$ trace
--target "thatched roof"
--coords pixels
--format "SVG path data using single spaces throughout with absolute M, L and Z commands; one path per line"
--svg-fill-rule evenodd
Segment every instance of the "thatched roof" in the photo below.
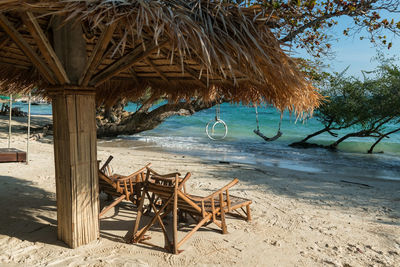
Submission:
M 89 1 L 1 0 L 0 8 L 0 84 L 14 90 L 30 89 L 36 86 L 45 91 L 52 83 L 66 83 L 57 79 L 57 73 L 50 67 L 50 78 L 46 79 L 21 46 L 12 39 L 4 28 L 4 23 L 9 23 L 17 33 L 29 44 L 40 59 L 46 62 L 46 58 L 26 24 L 33 18 L 45 35 L 51 40 L 49 32 L 55 16 L 63 16 L 66 21 L 80 22 L 84 28 L 88 60 L 100 50 L 102 55 L 83 83 L 96 87 L 96 97 L 99 102 L 116 100 L 120 98 L 137 99 L 148 93 L 154 98 L 163 96 L 172 100 L 187 99 L 194 96 L 201 96 L 206 100 L 222 96 L 236 102 L 244 103 L 265 101 L 281 109 L 287 108 L 300 112 L 312 110 L 318 104 L 320 96 L 297 69 L 294 61 L 284 53 L 268 27 L 271 18 L 260 9 L 242 7 L 220 1 L 184 0 L 159 1 L 143 0 L 93 0 Z M 110 38 L 103 51 L 99 48 L 108 34 Z

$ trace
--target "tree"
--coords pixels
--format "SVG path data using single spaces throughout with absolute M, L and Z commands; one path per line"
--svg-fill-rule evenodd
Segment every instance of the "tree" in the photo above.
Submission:
M 236 0 L 225 0 L 243 6 L 252 6 L 263 16 L 282 45 L 291 45 L 309 52 L 315 59 L 327 54 L 332 47 L 328 33 L 328 29 L 335 26 L 339 18 L 345 16 L 351 17 L 354 23 L 342 33 L 353 36 L 357 34 L 361 38 L 365 38 L 376 44 L 385 45 L 389 49 L 392 45 L 389 34 L 398 36 L 400 32 L 400 22 L 389 18 L 389 14 L 399 13 L 400 0 L 327 0 L 323 1 L 309 0 L 255 0 L 250 1 Z M 212 107 L 210 104 L 202 103 L 201 99 L 197 99 L 186 105 L 180 103 L 174 104 L 170 103 L 158 108 L 156 112 L 148 112 L 149 103 L 140 102 L 144 107 L 138 112 L 128 114 L 120 112 L 113 112 L 125 116 L 104 124 L 98 123 L 100 136 L 121 134 L 132 134 L 154 128 L 168 117 L 176 115 L 190 115 L 200 110 Z M 98 114 L 108 118 L 109 114 Z M 121 103 L 117 103 L 116 107 L 120 108 Z M 110 113 L 113 110 L 107 109 Z
M 316 146 L 336 149 L 340 143 L 352 137 L 373 137 L 377 139 L 368 151 L 368 153 L 372 153 L 376 145 L 385 138 L 388 138 L 392 134 L 400 131 L 400 127 L 389 129 L 386 125 L 391 124 L 396 125 L 400 123 L 400 68 L 389 61 L 385 61 L 381 57 L 381 64 L 376 71 L 372 72 L 372 77 L 365 77 L 364 82 L 354 77 L 345 77 L 343 73 L 335 76 L 331 76 L 327 85 L 323 93 L 328 96 L 324 103 L 317 109 L 315 116 L 324 126 L 324 128 L 291 145 L 295 147 L 312 147 Z M 338 131 L 343 129 L 348 129 L 352 130 L 327 146 L 324 146 L 308 143 L 308 140 L 323 133 L 328 133 L 334 137 L 339 137 Z

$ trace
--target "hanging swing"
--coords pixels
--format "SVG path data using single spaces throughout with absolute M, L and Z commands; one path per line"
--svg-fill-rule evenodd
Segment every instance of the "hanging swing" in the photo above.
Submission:
M 281 137 L 283 133 L 281 131 L 281 125 L 283 117 L 283 112 L 281 112 L 279 125 L 278 130 L 275 136 L 271 137 L 270 138 L 264 135 L 260 132 L 259 124 L 258 113 L 257 106 L 255 106 L 256 117 L 257 129 L 252 131 L 254 132 L 254 133 L 262 138 L 266 141 L 269 142 L 274 141 Z
M 216 107 L 216 112 L 215 119 L 208 122 L 206 126 L 205 131 L 209 139 L 214 140 L 222 140 L 226 137 L 228 132 L 228 128 L 225 122 L 221 119 L 220 118 L 220 104 L 217 104 Z M 222 136 L 219 136 L 215 134 L 215 127 L 221 123 L 224 128 L 224 132 Z M 209 129 L 211 125 L 211 132 Z

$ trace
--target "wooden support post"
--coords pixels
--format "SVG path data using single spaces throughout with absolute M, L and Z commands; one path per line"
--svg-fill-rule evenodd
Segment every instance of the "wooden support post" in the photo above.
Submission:
M 99 237 L 99 211 L 98 188 L 96 138 L 95 109 L 95 98 L 94 89 L 90 94 L 90 90 L 83 90 L 63 88 L 51 92 L 52 98 L 54 137 L 55 166 L 56 176 L 57 211 L 58 231 L 58 238 L 62 240 L 72 248 L 89 243 Z
M 71 85 L 60 85 L 48 92 L 52 98 L 56 183 L 57 205 L 58 237 L 71 247 L 75 248 L 95 240 L 99 237 L 99 203 L 98 196 L 99 192 L 97 154 L 95 112 L 95 89 L 78 86 L 79 79 L 85 69 L 87 59 L 86 46 L 81 25 L 77 23 L 70 22 L 66 23 L 63 18 L 57 16 L 52 24 L 54 50 L 65 70 Z

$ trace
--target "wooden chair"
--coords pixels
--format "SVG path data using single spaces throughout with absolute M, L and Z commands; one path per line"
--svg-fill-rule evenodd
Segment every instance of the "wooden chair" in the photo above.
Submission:
M 217 225 L 221 229 L 223 234 L 227 234 L 227 228 L 225 218 L 226 213 L 230 213 L 236 210 L 240 215 L 248 220 L 251 220 L 250 209 L 251 200 L 233 196 L 229 194 L 229 189 L 239 182 L 236 178 L 225 186 L 210 195 L 206 197 L 195 196 L 186 193 L 182 190 L 187 180 L 190 178 L 191 174 L 187 173 L 185 177 L 181 179 L 177 173 L 174 178 L 158 177 L 154 175 L 151 176 L 151 172 L 147 172 L 142 193 L 139 204 L 137 216 L 134 227 L 132 241 L 134 243 L 141 243 L 157 246 L 146 241 L 145 233 L 154 225 L 158 223 L 163 231 L 165 242 L 165 248 L 170 252 L 176 254 L 180 252 L 179 247 L 191 237 L 201 226 L 213 223 Z M 194 219 L 196 224 L 193 229 L 180 240 L 178 240 L 178 212 L 189 214 Z M 144 207 L 144 202 L 146 197 L 148 198 L 151 206 L 155 214 L 147 225 L 139 229 Z M 172 242 L 170 240 L 163 219 L 163 218 L 172 212 L 173 225 Z M 158 201 L 150 195 L 152 193 L 158 197 Z M 239 213 L 238 209 L 242 210 L 245 215 Z M 242 209 L 246 206 L 246 210 Z
M 107 194 L 109 200 L 113 202 L 109 205 L 104 207 L 99 214 L 99 219 L 109 210 L 124 200 L 130 201 L 137 206 L 139 203 L 139 199 L 141 195 L 141 190 L 143 183 L 145 179 L 145 175 L 146 171 L 150 170 L 151 172 L 159 177 L 175 177 L 176 174 L 181 175 L 178 173 L 160 174 L 149 168 L 152 164 L 150 163 L 133 173 L 129 175 L 125 176 L 118 174 L 113 173 L 110 163 L 114 156 L 110 156 L 102 167 L 98 170 L 99 180 L 99 186 L 100 192 Z
M 141 184 L 145 179 L 145 173 L 147 169 L 151 164 L 150 163 L 133 173 L 127 176 L 125 176 L 118 174 L 113 174 L 112 169 L 109 164 L 114 157 L 110 156 L 102 167 L 98 170 L 99 182 L 99 191 L 104 193 L 108 195 L 108 199 L 114 201 L 109 205 L 104 207 L 99 214 L 99 219 L 109 210 L 124 200 L 131 201 L 137 206 L 139 202 L 139 198 L 141 194 Z

